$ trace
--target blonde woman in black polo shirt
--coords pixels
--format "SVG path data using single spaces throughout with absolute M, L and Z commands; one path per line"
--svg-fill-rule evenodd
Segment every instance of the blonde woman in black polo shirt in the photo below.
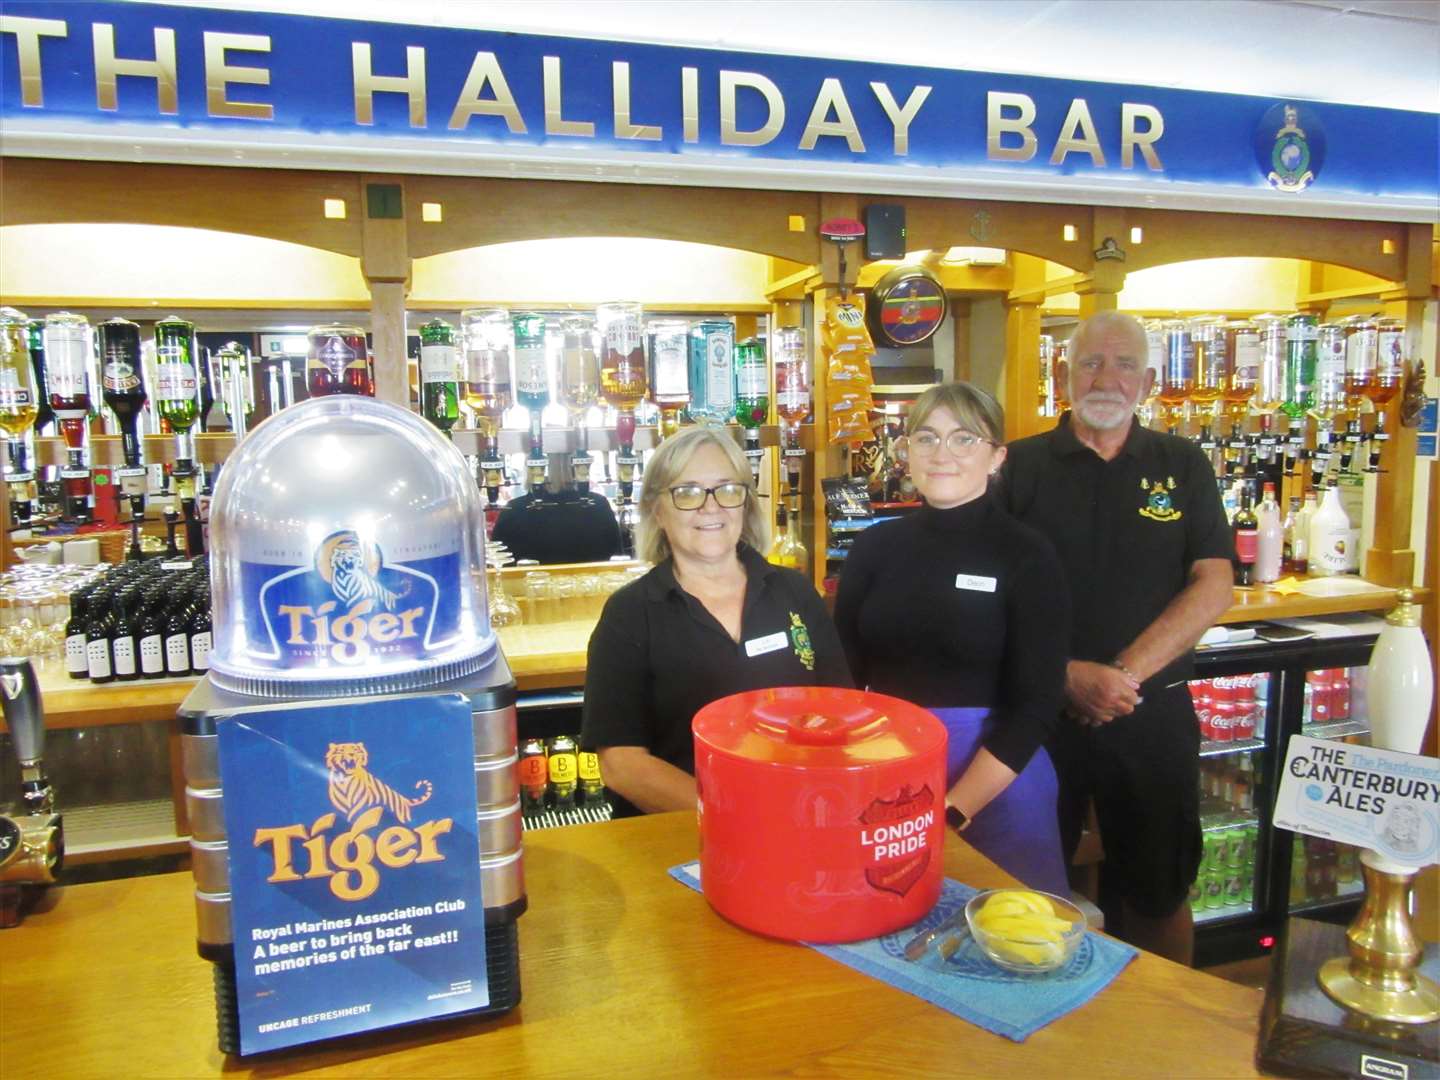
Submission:
M 723 428 L 696 427 L 665 440 L 650 461 L 639 495 L 638 556 L 656 565 L 647 575 L 616 592 L 606 605 L 589 643 L 581 744 L 598 752 L 607 785 L 617 797 L 617 814 L 694 809 L 696 798 L 691 723 L 696 710 L 719 698 L 746 690 L 798 685 L 852 685 L 840 643 L 819 596 L 804 575 L 769 564 L 760 553 L 766 546 L 766 516 L 750 481 L 749 465 Z

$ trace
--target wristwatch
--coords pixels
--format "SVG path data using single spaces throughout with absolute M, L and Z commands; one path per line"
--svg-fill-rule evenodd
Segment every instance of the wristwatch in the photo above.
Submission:
M 945 810 L 945 822 L 955 833 L 961 833 L 969 826 L 971 819 L 961 810 L 952 804 L 947 804 Z

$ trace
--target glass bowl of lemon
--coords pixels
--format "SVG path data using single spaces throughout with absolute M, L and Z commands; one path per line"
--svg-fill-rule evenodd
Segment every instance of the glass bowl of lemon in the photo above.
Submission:
M 1017 888 L 986 890 L 970 898 L 965 909 L 965 917 L 973 938 L 991 960 L 1006 970 L 1027 974 L 1052 972 L 1066 965 L 1074 954 L 1087 930 L 1086 916 L 1078 907 L 1068 900 L 1049 893 Z

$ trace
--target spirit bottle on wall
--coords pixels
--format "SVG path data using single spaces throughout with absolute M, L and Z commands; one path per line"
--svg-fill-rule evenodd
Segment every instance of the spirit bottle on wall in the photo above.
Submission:
M 1383 318 L 1376 325 L 1376 343 L 1373 366 L 1361 372 L 1354 382 L 1357 390 L 1370 400 L 1375 410 L 1376 416 L 1367 471 L 1378 471 L 1380 445 L 1390 437 L 1385 430 L 1385 408 L 1401 390 L 1405 376 L 1405 327 L 1398 319 Z
M 1194 392 L 1195 385 L 1193 344 L 1190 325 L 1185 320 L 1171 320 L 1164 325 L 1164 362 L 1161 372 L 1161 382 L 1157 397 L 1164 407 L 1166 427 L 1172 434 L 1178 429 L 1186 402 Z
M 194 458 L 192 430 L 199 419 L 200 395 L 194 325 L 174 315 L 155 324 L 156 380 L 154 390 L 157 412 L 177 436 L 177 473 L 187 475 Z
M 799 427 L 810 414 L 811 404 L 810 368 L 804 329 L 799 327 L 781 327 L 773 330 L 776 410 L 782 429 L 781 449 L 791 490 L 798 491 L 804 451 L 799 447 Z
M 734 414 L 734 325 L 726 320 L 704 320 L 692 327 L 690 341 L 690 413 L 695 420 L 722 423 L 730 422 Z
M 49 400 L 67 446 L 68 460 L 60 473 L 64 495 L 64 516 L 68 521 L 88 521 L 91 496 L 91 479 L 86 456 L 87 426 L 94 390 L 90 385 L 89 372 L 92 337 L 90 323 L 81 316 L 67 312 L 57 312 L 46 317 L 43 333 L 46 356 Z
M 692 400 L 689 373 L 689 324 L 683 319 L 656 319 L 649 322 L 646 329 L 650 364 L 649 379 L 652 397 L 660 411 L 660 435 L 662 439 L 678 432 L 681 414 Z
M 33 379 L 33 370 L 28 345 L 28 333 L 25 316 L 13 308 L 0 308 L 0 426 L 9 442 L 9 457 L 5 472 L 5 479 L 9 493 L 12 521 L 17 524 L 28 522 L 32 511 L 34 478 L 28 467 L 26 439 L 36 420 L 39 398 Z
M 640 304 L 632 302 L 612 302 L 597 306 L 596 320 L 602 339 L 601 374 L 601 399 L 617 412 L 616 437 L 619 447 L 616 462 L 622 497 L 628 500 L 633 493 L 634 471 L 638 462 L 634 455 L 635 408 L 645 399 L 647 392 L 647 376 L 642 344 L 642 309 Z
M 474 414 L 484 443 L 480 463 L 489 502 L 493 506 L 498 500 L 500 487 L 504 478 L 504 464 L 499 453 L 498 438 L 505 411 L 512 406 L 511 359 L 514 341 L 513 326 L 509 312 L 502 308 L 471 308 L 461 312 L 464 393 L 466 404 Z
M 33 430 L 38 434 L 44 433 L 57 420 L 49 403 L 44 348 L 44 319 L 30 319 L 25 322 L 27 342 L 31 360 L 33 376 L 33 385 L 37 398 L 37 412 Z M 12 308 L 8 308 L 15 316 L 25 317 Z
M 1318 421 L 1316 433 L 1316 452 L 1312 484 L 1317 487 L 1328 467 L 1335 419 L 1345 408 L 1346 392 L 1346 347 L 1344 327 L 1337 323 L 1327 323 L 1317 327 L 1313 400 L 1308 413 Z
M 749 338 L 737 344 L 735 351 L 735 419 L 745 431 L 746 439 L 745 453 L 751 464 L 752 480 L 757 482 L 762 452 L 760 445 L 760 429 L 768 417 L 769 405 L 769 375 L 764 342 L 756 338 Z
M 215 353 L 219 373 L 222 407 L 237 438 L 241 437 L 246 432 L 255 404 L 251 354 L 245 346 L 236 341 L 230 341 Z
M 143 376 L 140 328 L 134 323 L 121 318 L 114 318 L 99 324 L 96 329 L 100 360 L 101 381 L 104 400 L 115 416 L 121 431 L 125 466 L 116 470 L 115 477 L 120 493 L 127 497 L 143 499 L 146 491 L 146 471 L 142 458 L 138 422 L 147 400 Z
M 436 318 L 425 323 L 420 329 L 420 342 L 421 411 L 423 415 L 448 437 L 452 428 L 459 419 L 459 391 L 457 354 L 454 328 L 446 321 Z
M 600 362 L 596 347 L 594 318 L 585 314 L 571 314 L 561 320 L 562 345 L 560 377 L 558 381 L 560 402 L 567 411 L 571 425 L 578 433 L 578 447 L 570 462 L 576 487 L 583 491 L 588 489 L 591 460 L 588 451 L 588 429 L 585 422 L 587 411 L 600 401 Z
M 530 446 L 527 462 L 531 486 L 543 485 L 547 463 L 543 447 L 543 411 L 550 399 L 547 348 L 547 320 L 543 315 L 533 312 L 520 312 L 513 315 L 514 341 L 515 390 L 517 402 L 529 412 Z
M 1052 403 L 1054 383 L 1054 338 L 1047 334 L 1041 334 L 1039 340 L 1039 363 L 1037 393 L 1038 402 L 1037 407 L 1038 415 L 1044 417 L 1052 415 Z
M 308 349 L 306 369 L 307 392 L 311 397 L 346 394 L 374 397 L 374 387 L 365 332 L 359 327 L 336 324 L 313 327 L 308 333 Z

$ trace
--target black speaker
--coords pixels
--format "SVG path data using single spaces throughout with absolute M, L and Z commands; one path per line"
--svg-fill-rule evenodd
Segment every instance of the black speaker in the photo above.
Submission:
M 902 259 L 906 253 L 906 235 L 905 212 L 903 206 L 886 204 L 873 204 L 865 207 L 864 222 L 866 230 L 865 245 L 865 256 L 869 259 Z

